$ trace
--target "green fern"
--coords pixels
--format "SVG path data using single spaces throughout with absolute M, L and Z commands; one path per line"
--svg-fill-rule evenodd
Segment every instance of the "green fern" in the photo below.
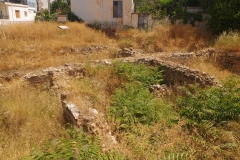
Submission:
M 38 149 L 33 151 L 29 159 L 44 160 L 60 159 L 73 160 L 113 160 L 117 159 L 121 160 L 126 159 L 124 156 L 117 152 L 112 151 L 106 152 L 102 152 L 99 140 L 94 136 L 93 135 L 89 135 L 83 132 L 83 130 L 77 130 L 73 128 L 69 128 L 71 129 L 67 129 L 67 134 L 63 136 L 65 137 L 60 138 L 56 138 L 51 140 L 46 141 L 43 145 L 42 149 Z
M 190 158 L 188 153 L 186 152 L 182 152 L 184 153 L 169 153 L 162 158 L 160 159 L 163 160 L 188 160 Z
M 198 86 L 191 86 L 190 89 L 183 88 L 184 96 L 178 99 L 178 105 L 181 109 L 181 115 L 187 118 L 191 122 L 195 122 L 199 123 L 205 120 L 214 122 L 215 123 L 219 123 L 224 121 L 233 120 L 238 120 L 240 115 L 240 88 L 236 85 L 240 82 L 237 80 L 229 78 L 229 80 L 224 82 L 222 87 L 217 87 L 202 89 Z

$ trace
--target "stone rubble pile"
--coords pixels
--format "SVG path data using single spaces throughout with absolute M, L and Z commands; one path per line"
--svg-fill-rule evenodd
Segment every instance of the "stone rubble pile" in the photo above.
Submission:
M 160 97 L 168 96 L 172 93 L 171 92 L 169 88 L 166 84 L 161 84 L 163 85 L 156 84 L 158 85 L 152 85 L 149 87 L 149 91 L 155 95 L 155 96 Z
M 65 100 L 66 96 L 62 94 L 62 101 L 63 113 L 65 118 L 67 122 L 74 125 L 78 127 L 83 127 L 89 131 L 87 132 L 89 132 L 98 136 L 99 136 L 102 143 L 102 150 L 105 151 L 112 148 L 116 148 L 118 147 L 118 143 L 116 139 L 112 134 L 111 129 L 104 117 L 104 115 L 100 113 L 95 109 L 91 108 L 89 108 L 86 110 L 81 112 L 78 107 L 78 106 L 72 103 Z
M 124 57 L 128 57 L 135 56 L 140 54 L 144 54 L 145 52 L 143 50 L 139 49 L 134 49 L 131 47 L 129 48 L 125 48 L 119 51 L 122 56 Z
M 215 48 L 206 48 L 208 49 L 204 49 L 197 52 L 194 54 L 198 57 L 205 56 L 206 57 L 211 56 L 209 57 L 214 56 L 212 55 L 216 53 L 221 51 L 217 50 L 213 49 Z
M 97 45 L 95 46 L 85 47 L 81 48 L 77 48 L 72 50 L 74 52 L 86 55 L 87 54 L 93 53 L 94 51 L 98 51 L 105 50 L 109 48 L 108 46 L 101 45 Z
M 173 53 L 171 57 L 172 58 L 189 58 L 194 57 L 194 53 L 193 52 L 187 53 L 175 52 L 177 53 Z

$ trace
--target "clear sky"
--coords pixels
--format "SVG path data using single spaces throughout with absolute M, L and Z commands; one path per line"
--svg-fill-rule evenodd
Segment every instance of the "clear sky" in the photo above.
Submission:
M 37 5 L 36 0 L 27 0 L 29 6 L 37 8 Z

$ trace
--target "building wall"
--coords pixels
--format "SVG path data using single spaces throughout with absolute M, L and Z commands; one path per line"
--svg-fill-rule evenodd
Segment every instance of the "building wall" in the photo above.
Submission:
M 31 7 L 29 7 L 26 5 L 19 4 L 7 3 L 3 3 L 5 4 L 0 4 L 0 9 L 4 14 L 5 15 L 9 17 L 8 19 L 0 19 L 0 23 L 4 23 L 25 22 L 33 21 L 35 20 L 36 12 L 35 14 L 36 9 Z M 19 11 L 19 18 L 16 17 L 16 10 Z M 26 16 L 25 14 L 26 12 Z
M 113 18 L 113 0 L 71 0 L 71 9 L 78 17 L 82 19 L 87 23 L 100 23 L 104 25 L 127 25 L 131 26 L 131 15 L 133 12 L 133 8 L 134 8 L 133 4 L 133 0 L 116 0 L 118 1 L 122 1 L 123 5 L 122 18 Z

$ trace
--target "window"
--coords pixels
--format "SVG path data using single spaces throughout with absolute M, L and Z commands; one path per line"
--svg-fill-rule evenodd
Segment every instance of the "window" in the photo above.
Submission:
M 27 11 L 24 11 L 24 14 L 26 18 L 27 16 Z
M 122 17 L 122 1 L 113 1 L 113 16 L 114 18 L 118 18 Z
M 20 11 L 19 10 L 15 10 L 15 14 L 16 18 L 20 18 Z

